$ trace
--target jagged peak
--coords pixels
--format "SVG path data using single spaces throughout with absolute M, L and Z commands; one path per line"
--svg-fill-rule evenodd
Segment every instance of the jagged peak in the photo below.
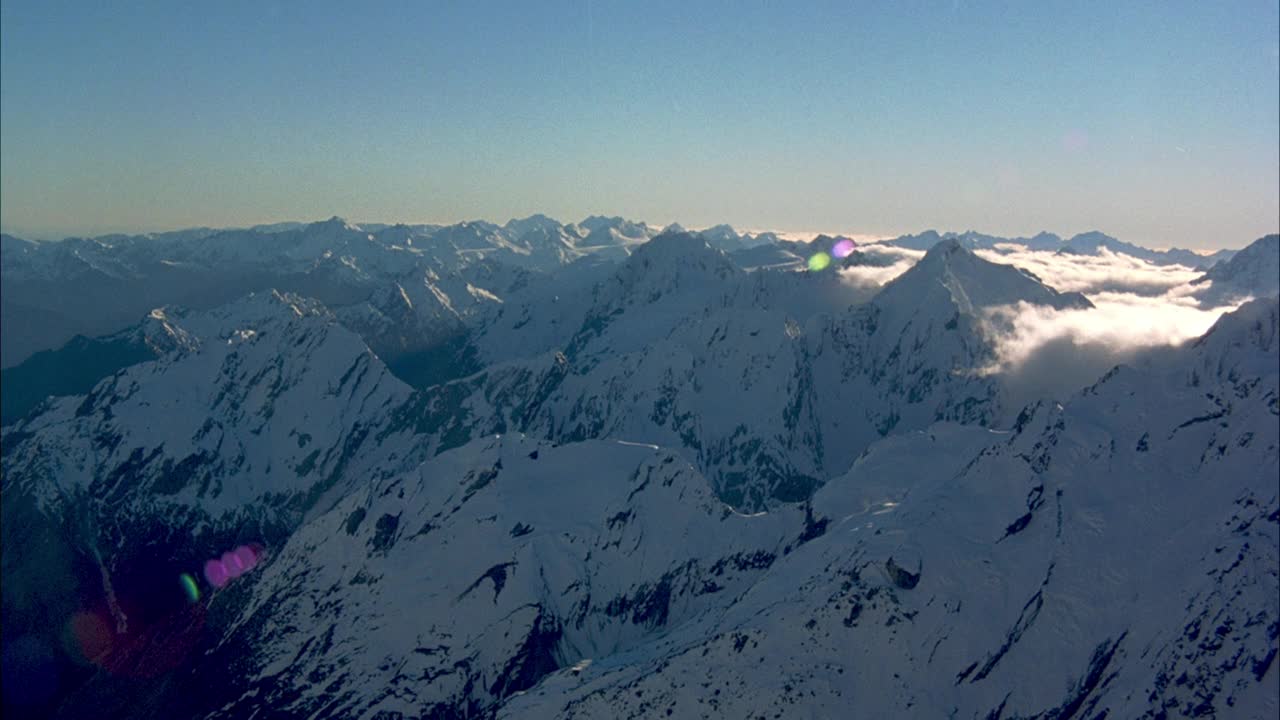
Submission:
M 681 233 L 664 233 L 655 237 L 636 248 L 628 262 L 665 257 L 687 256 L 696 254 L 715 255 L 723 255 L 712 247 L 703 236 L 686 232 Z
M 1274 258 L 1280 254 L 1280 234 L 1270 234 L 1257 239 L 1244 248 L 1240 250 L 1227 261 L 1217 264 L 1206 273 L 1206 277 L 1212 278 L 1238 272 L 1241 267 L 1255 264 L 1261 261 Z
M 729 277 L 740 271 L 723 251 L 713 248 L 702 236 L 689 233 L 671 233 L 658 236 L 636 247 L 617 272 L 615 276 L 627 292 L 634 292 L 638 286 L 659 286 L 666 289 L 681 283 L 680 278 L 696 277 L 705 279 L 713 277 L 722 278 Z
M 1061 242 L 1062 240 L 1061 236 L 1051 232 L 1042 230 L 1027 240 L 1038 242 Z
M 1214 305 L 1240 301 L 1252 297 L 1269 297 L 1280 293 L 1280 235 L 1272 234 L 1258 239 L 1223 262 L 1217 263 L 1191 284 L 1201 286 L 1195 293 L 1202 303 Z
M 558 221 L 543 214 L 539 213 L 523 218 L 512 218 L 502 227 L 518 237 L 532 231 L 538 230 L 555 232 L 563 228 L 563 224 Z
M 312 223 L 304 228 L 307 230 L 339 230 L 360 231 L 359 227 L 351 223 L 339 216 L 335 215 L 326 220 Z
M 1118 242 L 1117 239 L 1102 232 L 1095 230 L 1091 230 L 1072 236 L 1067 242 L 1073 244 L 1099 245 Z
M 984 260 L 965 248 L 957 238 L 948 238 L 934 245 L 918 263 L 900 277 L 891 282 L 877 295 L 876 302 L 890 306 L 901 303 L 905 307 L 916 305 L 926 298 L 936 301 L 938 288 L 944 288 L 960 312 L 972 313 L 978 308 L 1011 305 L 1021 302 L 1049 306 L 1059 309 L 1092 307 L 1091 303 L 1080 293 L 1061 293 L 1041 282 L 1034 274 L 1017 267 Z
M 315 318 L 332 321 L 334 315 L 318 300 L 274 289 L 265 291 L 251 293 L 224 305 L 202 312 L 186 312 L 182 314 L 188 323 L 201 326 L 211 324 L 218 327 L 235 325 L 252 326 L 266 326 L 292 323 L 304 318 Z
M 37 245 L 34 241 L 27 240 L 7 233 L 0 233 L 0 247 L 11 245 L 16 245 L 25 247 Z
M 1250 341 L 1264 351 L 1270 351 L 1275 348 L 1277 335 L 1280 335 L 1280 298 L 1271 297 L 1255 299 L 1247 302 L 1234 311 L 1222 315 L 1207 332 L 1194 343 L 1199 346 L 1220 342 L 1235 345 L 1239 345 Z
M 721 223 L 705 229 L 701 231 L 701 234 L 722 235 L 728 235 L 737 236 L 738 234 L 732 226 L 725 223 Z

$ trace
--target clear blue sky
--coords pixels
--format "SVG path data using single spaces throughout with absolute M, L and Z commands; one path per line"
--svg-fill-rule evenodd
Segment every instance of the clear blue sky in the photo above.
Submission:
M 1068 233 L 1095 228 L 1147 245 L 1238 246 L 1276 229 L 1280 212 L 1280 16 L 1277 1 L 1171 2 L 759 2 L 321 2 L 79 2 L 5 0 L 0 7 L 0 227 L 28 237 L 342 216 L 357 221 L 497 221 L 541 211 L 569 222 L 597 212 L 697 227 L 721 221 L 748 228 L 893 233 L 931 228 L 1025 234 L 1045 229 Z

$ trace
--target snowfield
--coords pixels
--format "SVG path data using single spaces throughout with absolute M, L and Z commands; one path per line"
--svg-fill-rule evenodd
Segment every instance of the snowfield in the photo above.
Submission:
M 540 718 L 761 717 L 1275 717 L 1280 704 L 1280 307 L 1270 273 L 1280 252 L 1272 236 L 1193 274 L 1180 251 L 1150 254 L 1101 235 L 1012 239 L 924 233 L 856 252 L 823 273 L 800 270 L 816 246 L 716 227 L 701 235 L 598 216 L 570 226 L 537 215 L 505 224 L 360 228 L 338 220 L 306 226 L 38 245 L 4 237 L 5 301 L 26 307 L 51 287 L 133 288 L 140 278 L 214 281 L 232 272 L 268 283 L 228 298 L 169 295 L 119 327 L 117 316 L 146 298 L 129 294 L 70 325 L 114 334 L 68 342 L 30 334 L 16 348 L 57 348 L 5 369 L 6 382 L 55 396 L 27 407 L 2 432 L 5 636 L 47 648 L 62 681 L 54 717 Z M 1084 371 L 1027 381 L 1009 359 L 1028 312 L 1052 319 L 1107 310 L 1094 275 L 1068 293 L 1010 259 L 1025 252 L 1062 271 L 1065 251 L 1136 268 L 1151 303 L 1170 287 L 1208 317 L 1206 333 L 1109 348 L 1101 357 L 1045 345 Z M 190 602 L 176 580 L 221 550 L 249 542 L 266 548 L 253 571 Z M 85 391 L 39 373 L 40 366 L 83 368 Z M 104 627 L 90 653 L 71 629 Z

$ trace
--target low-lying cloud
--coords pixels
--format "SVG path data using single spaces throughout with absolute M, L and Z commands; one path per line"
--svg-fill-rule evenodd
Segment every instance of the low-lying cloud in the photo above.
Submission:
M 1000 360 L 1003 366 L 1021 366 L 1041 345 L 1068 337 L 1081 345 L 1097 345 L 1118 351 L 1164 345 L 1177 345 L 1201 335 L 1224 313 L 1235 309 L 1238 305 L 1207 309 L 1199 307 L 1194 299 L 1178 293 L 1181 288 L 1157 297 L 1143 296 L 1131 293 L 1105 292 L 1088 295 L 1095 308 L 1061 310 L 1024 303 L 1011 307 L 994 308 L 988 311 L 989 317 L 1006 330 L 997 333 L 1001 337 Z
M 1040 397 L 1062 398 L 1090 384 L 1115 365 L 1132 361 L 1138 355 L 1156 348 L 1176 346 L 1203 335 L 1225 313 L 1235 310 L 1239 304 L 1202 308 L 1190 294 L 1192 288 L 1186 284 L 1174 286 L 1159 296 L 1110 291 L 1087 293 L 1095 308 L 1058 310 L 1026 303 L 988 310 L 988 317 L 997 345 L 997 362 L 986 371 L 1002 373 L 1013 409 Z
M 925 254 L 925 252 L 881 244 L 867 244 L 858 246 L 857 253 L 863 264 L 859 264 L 841 268 L 838 272 L 844 281 L 859 288 L 879 287 L 893 280 L 916 264 Z
M 1118 292 L 1149 296 L 1158 296 L 1180 286 L 1186 285 L 1201 275 L 1199 271 L 1179 265 L 1158 266 L 1137 258 L 1100 248 L 1097 255 L 1090 255 L 1029 250 L 1023 246 L 1003 243 L 992 250 L 977 250 L 977 255 L 991 262 L 1014 265 L 1030 271 L 1047 284 L 1062 292 L 1078 291 L 1091 296 L 1095 293 Z
M 986 310 L 986 328 L 996 342 L 997 361 L 979 372 L 1001 374 L 1010 396 L 1009 403 L 1014 413 L 1025 403 L 1044 397 L 1063 398 L 1094 382 L 1114 365 L 1131 361 L 1139 354 L 1156 348 L 1177 346 L 1202 335 L 1225 313 L 1236 309 L 1240 303 L 1205 307 L 1193 294 L 1204 287 L 1189 284 L 1204 273 L 1181 265 L 1158 266 L 1136 258 L 1102 249 L 1095 255 L 1034 251 L 1020 245 L 1008 244 L 975 253 L 989 261 L 1027 269 L 1057 291 L 1084 293 L 1095 308 L 1059 310 L 1025 303 Z M 882 244 L 860 245 L 864 264 L 839 270 L 843 280 L 862 289 L 883 285 L 912 267 L 925 253 Z

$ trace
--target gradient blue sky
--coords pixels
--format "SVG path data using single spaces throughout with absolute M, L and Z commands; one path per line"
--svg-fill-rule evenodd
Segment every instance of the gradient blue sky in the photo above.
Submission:
M 1277 229 L 1280 201 L 1280 2 L 761 2 L 306 2 L 118 3 L 5 0 L 0 6 L 0 228 L 26 237 L 343 217 L 353 220 L 444 222 L 478 218 L 499 221 L 540 211 L 570 222 L 591 213 L 619 214 L 656 223 L 892 234 L 931 227 L 1010 234 L 1097 229 L 1150 246 L 1235 247 Z

